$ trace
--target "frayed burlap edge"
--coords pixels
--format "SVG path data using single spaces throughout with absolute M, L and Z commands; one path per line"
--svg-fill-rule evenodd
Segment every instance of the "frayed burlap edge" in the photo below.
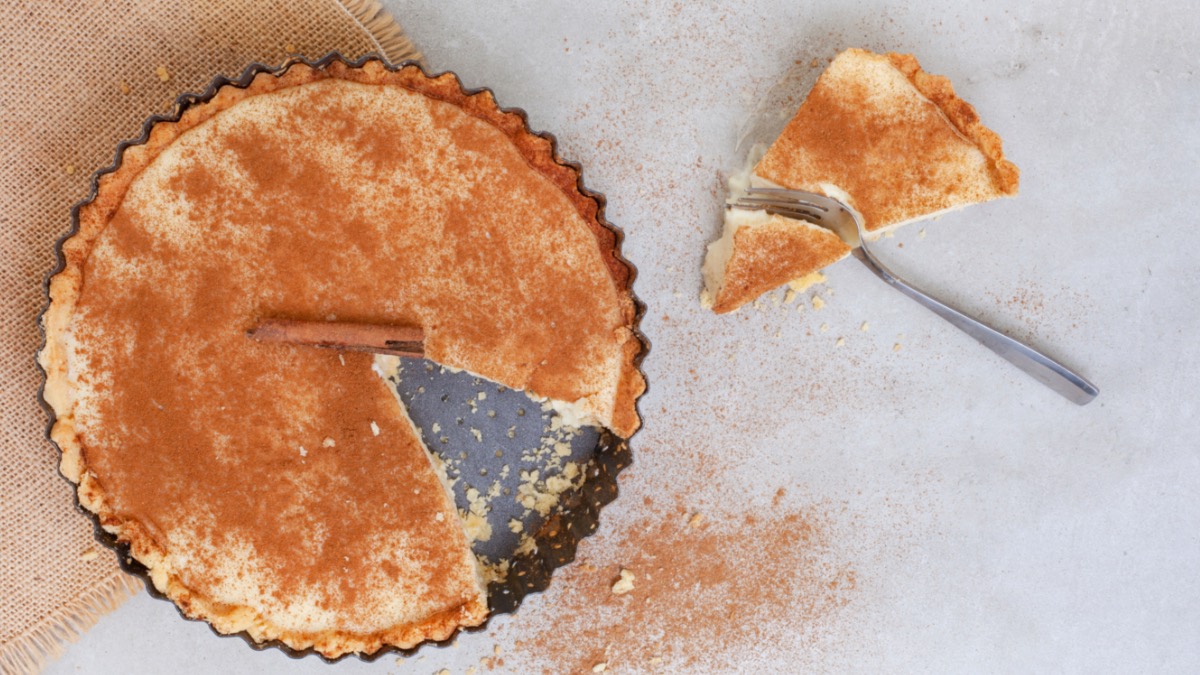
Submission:
M 404 32 L 403 28 L 377 0 L 337 0 L 337 2 L 373 40 L 382 56 L 393 63 L 397 63 L 408 60 L 416 61 L 426 65 L 422 54 Z
M 50 661 L 60 656 L 67 646 L 79 638 L 103 616 L 113 611 L 127 599 L 143 588 L 142 581 L 121 571 L 77 599 L 77 606 L 67 615 L 48 617 L 17 638 L 4 645 L 0 645 L 0 673 L 13 674 L 37 673 Z

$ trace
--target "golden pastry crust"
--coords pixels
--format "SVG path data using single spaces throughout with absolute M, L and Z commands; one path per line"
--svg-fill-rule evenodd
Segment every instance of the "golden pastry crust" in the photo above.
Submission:
M 902 54 L 878 55 L 862 49 L 848 49 L 837 56 L 816 83 L 798 111 L 755 169 L 755 175 L 781 186 L 848 198 L 863 218 L 867 231 L 878 231 L 974 203 L 1017 194 L 1019 170 L 1004 157 L 1000 138 L 981 123 L 975 109 L 956 95 L 948 79 L 923 72 L 914 56 Z
M 763 224 L 738 227 L 733 234 L 733 248 L 725 267 L 723 282 L 714 299 L 712 309 L 717 315 L 730 312 L 770 290 L 790 281 L 797 280 L 836 262 L 849 254 L 850 248 L 834 233 L 819 227 L 771 214 Z
M 957 95 L 949 78 L 928 73 L 921 68 L 917 59 L 911 54 L 888 53 L 886 58 L 927 98 L 935 104 L 952 124 L 965 136 L 977 145 L 986 157 L 993 170 L 998 191 L 1005 195 L 1015 195 L 1019 187 L 1019 168 L 1004 157 L 1002 141 L 997 133 L 983 125 L 974 107 Z
M 190 616 L 204 618 L 222 633 L 245 631 L 258 641 L 277 639 L 296 649 L 312 647 L 329 658 L 350 652 L 372 652 L 387 644 L 402 647 L 449 637 L 458 627 L 476 625 L 487 617 L 486 594 L 479 576 L 467 581 L 460 571 L 455 588 L 444 593 L 443 608 L 419 620 L 376 630 L 297 630 L 279 625 L 250 607 L 222 602 L 191 589 L 156 525 L 130 515 L 130 503 L 118 504 L 92 463 L 110 461 L 98 447 L 91 449 L 76 414 L 82 374 L 71 370 L 72 323 L 84 291 L 85 272 L 95 246 L 120 213 L 128 192 L 145 170 L 179 140 L 219 114 L 248 99 L 326 80 L 395 86 L 453 106 L 503 132 L 528 165 L 558 188 L 592 231 L 615 289 L 623 328 L 614 335 L 621 356 L 610 408 L 599 413 L 615 433 L 627 438 L 640 424 L 634 403 L 646 386 L 635 364 L 643 349 L 635 334 L 636 309 L 628 292 L 631 270 L 618 254 L 616 234 L 601 224 L 598 201 L 580 190 L 578 170 L 558 163 L 550 141 L 529 132 L 519 114 L 500 110 L 489 92 L 465 93 L 452 73 L 430 78 L 413 65 L 392 71 L 376 60 L 356 67 L 335 60 L 320 69 L 297 63 L 279 74 L 259 73 L 248 87 L 224 86 L 207 102 L 189 107 L 176 122 L 162 121 L 151 126 L 146 142 L 124 149 L 117 170 L 101 176 L 95 197 L 78 211 L 78 231 L 62 244 L 63 267 L 50 281 L 51 304 L 42 319 L 48 340 L 38 358 L 47 376 L 44 398 L 57 414 L 50 435 L 62 451 L 62 472 L 77 484 L 81 505 L 97 514 L 103 527 L 129 544 L 132 555 L 148 567 L 155 586 Z M 421 484 L 428 489 L 419 507 L 432 518 L 436 511 L 449 534 L 456 516 L 448 496 L 433 494 L 442 489 L 432 468 Z M 550 389 L 562 378 L 538 377 L 534 367 L 531 380 L 511 383 L 554 398 L 559 391 L 539 391 L 536 385 L 545 381 Z M 382 415 L 379 402 L 390 395 L 380 380 L 369 393 L 368 413 Z M 403 419 L 393 425 L 393 439 L 412 448 L 414 434 Z M 456 345 L 432 345 L 431 356 L 437 359 L 438 349 L 453 358 Z M 324 361 L 313 372 L 333 372 Z M 453 564 L 474 566 L 465 558 Z

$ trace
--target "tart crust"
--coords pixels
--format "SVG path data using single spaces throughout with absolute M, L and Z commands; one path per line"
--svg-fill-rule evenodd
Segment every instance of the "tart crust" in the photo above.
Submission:
M 848 256 L 851 249 L 833 232 L 812 224 L 758 211 L 740 211 L 727 215 L 726 232 L 722 238 L 710 245 L 706 267 L 705 304 L 710 304 L 714 313 L 724 314 L 735 310 L 766 292 L 788 282 L 801 279 Z
M 881 231 L 967 205 L 1017 194 L 1019 169 L 1005 158 L 1000 137 L 982 124 L 973 106 L 957 96 L 948 78 L 923 72 L 916 58 L 908 54 L 877 54 L 861 49 L 849 49 L 838 55 L 820 77 L 796 114 L 753 171 L 756 176 L 772 184 L 846 199 L 862 215 L 867 232 Z
M 992 170 L 997 190 L 1001 195 L 1015 195 L 1019 187 L 1019 168 L 1005 157 L 1001 137 L 982 123 L 974 106 L 957 96 L 949 78 L 924 71 L 913 54 L 887 53 L 887 57 L 894 67 L 905 75 L 917 90 L 936 105 L 942 113 L 964 136 L 972 141 L 985 156 Z
M 246 86 L 224 85 L 207 101 L 186 108 L 177 121 L 158 121 L 148 128 L 145 142 L 122 149 L 115 170 L 99 177 L 95 196 L 78 209 L 78 230 L 61 244 L 63 267 L 49 281 L 50 305 L 42 318 L 47 341 L 38 358 L 47 375 L 44 398 L 56 414 L 50 436 L 62 451 L 61 471 L 77 485 L 81 505 L 96 514 L 102 527 L 129 545 L 131 554 L 147 567 L 154 585 L 190 616 L 205 619 L 222 633 L 245 631 L 257 641 L 278 640 L 297 650 L 311 647 L 328 658 L 352 652 L 371 653 L 386 645 L 408 648 L 425 641 L 446 639 L 459 627 L 477 625 L 487 617 L 486 590 L 477 573 L 475 593 L 465 592 L 461 603 L 413 622 L 373 631 L 324 630 L 317 633 L 298 631 L 276 624 L 250 607 L 218 602 L 190 589 L 172 563 L 158 528 L 115 509 L 109 490 L 89 463 L 87 442 L 77 425 L 75 381 L 78 377 L 68 353 L 74 312 L 84 290 L 86 265 L 95 245 L 120 208 L 131 186 L 147 167 L 182 136 L 248 98 L 330 79 L 362 84 L 396 86 L 454 106 L 501 131 L 533 169 L 559 189 L 590 228 L 617 293 L 623 326 L 613 337 L 619 344 L 620 361 L 611 392 L 596 392 L 568 402 L 621 437 L 628 438 L 641 423 L 634 404 L 646 386 L 637 365 L 644 348 L 635 333 L 637 309 L 628 291 L 633 269 L 619 256 L 617 235 L 602 224 L 599 202 L 580 188 L 578 168 L 560 163 L 548 138 L 529 132 L 520 113 L 500 109 L 489 91 L 465 92 L 453 73 L 430 77 L 413 64 L 393 70 L 376 59 L 352 65 L 336 59 L 319 68 L 299 62 L 278 73 L 260 73 Z M 453 517 L 453 505 L 447 496 L 448 512 Z M 382 381 L 363 386 L 382 386 Z

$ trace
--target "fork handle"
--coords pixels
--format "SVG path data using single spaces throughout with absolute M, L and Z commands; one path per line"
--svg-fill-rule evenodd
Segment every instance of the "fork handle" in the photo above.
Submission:
M 854 250 L 854 255 L 878 276 L 890 285 L 940 316 L 1043 384 L 1078 405 L 1085 405 L 1094 399 L 1099 393 L 1098 387 L 1060 363 L 1026 344 L 1004 334 L 916 288 L 893 273 L 868 251 L 860 246 Z

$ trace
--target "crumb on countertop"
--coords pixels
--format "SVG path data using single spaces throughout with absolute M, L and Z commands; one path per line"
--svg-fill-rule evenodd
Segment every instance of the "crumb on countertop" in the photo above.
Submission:
M 634 582 L 636 578 L 635 573 L 623 568 L 620 571 L 620 577 L 613 585 L 611 590 L 614 595 L 623 595 L 629 593 L 634 590 Z

